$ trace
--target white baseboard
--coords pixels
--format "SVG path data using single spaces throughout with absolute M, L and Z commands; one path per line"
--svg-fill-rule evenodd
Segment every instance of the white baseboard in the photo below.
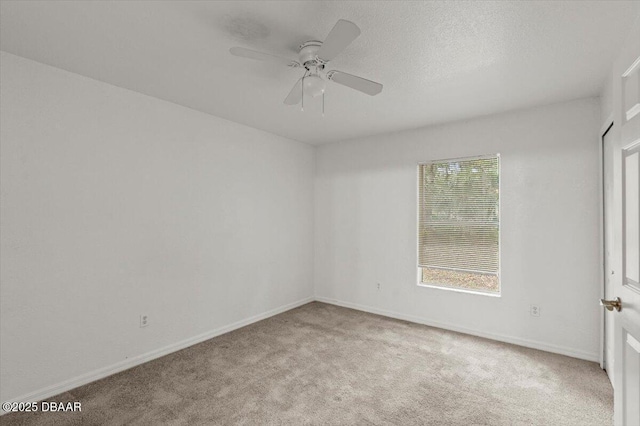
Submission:
M 521 338 L 476 330 L 410 315 L 403 314 L 354 303 L 341 301 L 319 296 L 306 298 L 213 330 L 114 364 L 38 390 L 20 396 L 4 402 L 17 402 L 40 401 L 139 365 L 240 328 L 314 301 L 326 303 L 407 321 L 495 340 L 581 359 L 598 362 L 599 358 L 598 354 Z M 4 411 L 0 411 L 0 415 L 6 414 Z
M 20 396 L 4 402 L 25 402 L 40 401 L 106 377 L 191 346 L 251 324 L 284 312 L 314 301 L 314 297 L 309 297 L 304 299 L 291 303 L 245 319 L 181 341 L 122 361 L 117 363 L 38 390 Z M 0 415 L 7 413 L 0 409 Z
M 341 301 L 334 299 L 319 296 L 315 296 L 315 300 L 321 302 L 362 311 L 388 317 L 453 331 L 485 338 L 549 352 L 595 362 L 599 362 L 599 354 L 575 349 L 522 338 L 477 330 L 415 316 L 403 314 L 354 303 Z

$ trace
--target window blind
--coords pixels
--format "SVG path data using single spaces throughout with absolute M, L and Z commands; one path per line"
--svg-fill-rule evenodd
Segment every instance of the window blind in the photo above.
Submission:
M 419 267 L 471 272 L 497 275 L 499 268 L 499 155 L 490 157 L 439 161 L 419 165 Z

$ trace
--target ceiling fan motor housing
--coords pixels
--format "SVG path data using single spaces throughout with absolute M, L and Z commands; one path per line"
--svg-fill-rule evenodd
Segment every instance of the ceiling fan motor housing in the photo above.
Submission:
M 313 41 L 308 41 L 300 45 L 299 56 L 299 62 L 304 65 L 307 69 L 321 65 L 323 66 L 323 64 L 317 60 L 317 53 L 322 45 L 322 41 L 312 40 Z

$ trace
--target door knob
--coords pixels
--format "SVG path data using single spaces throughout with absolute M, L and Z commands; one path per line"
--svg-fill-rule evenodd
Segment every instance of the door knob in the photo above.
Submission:
M 610 300 L 600 299 L 600 305 L 605 307 L 608 311 L 613 311 L 614 308 L 618 312 L 622 310 L 621 299 L 618 297 L 612 300 Z

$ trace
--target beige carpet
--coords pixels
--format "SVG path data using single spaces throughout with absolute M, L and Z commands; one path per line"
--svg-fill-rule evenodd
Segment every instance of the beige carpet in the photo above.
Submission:
M 1 424 L 83 424 L 197 425 L 202 424 L 306 424 L 329 425 L 352 424 L 377 425 L 606 425 L 612 423 L 612 389 L 603 371 L 594 363 L 405 322 L 320 303 L 312 303 L 49 399 L 55 401 L 82 401 L 82 413 L 12 414 L 0 417 Z

